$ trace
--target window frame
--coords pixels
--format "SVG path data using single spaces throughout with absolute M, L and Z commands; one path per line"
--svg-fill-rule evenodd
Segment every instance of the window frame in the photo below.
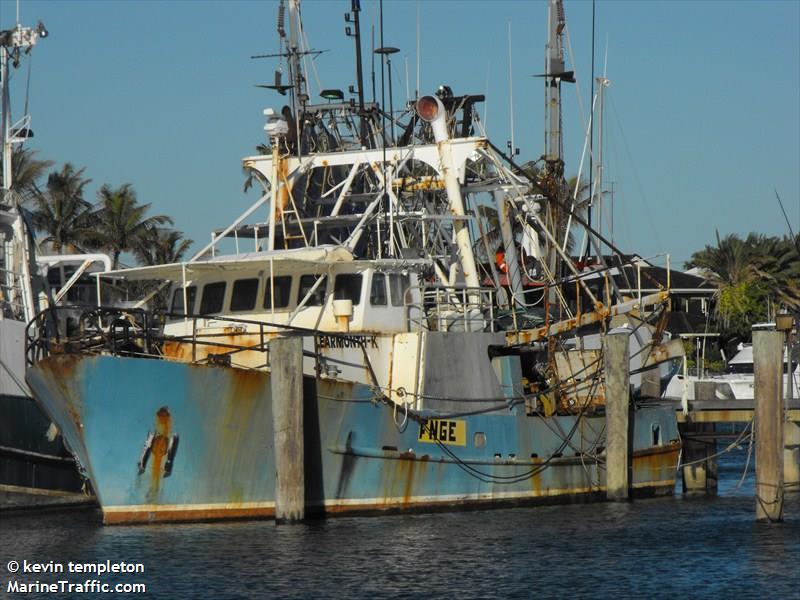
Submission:
M 262 306 L 264 310 L 273 311 L 282 311 L 289 310 L 292 305 L 292 291 L 294 280 L 293 275 L 279 275 L 277 276 L 267 277 L 265 282 Z M 273 293 L 273 289 L 277 290 L 281 288 L 274 285 L 274 282 L 286 280 L 287 278 L 289 282 L 285 297 L 286 299 L 285 304 L 272 306 Z M 274 296 L 276 300 L 280 299 L 280 295 L 276 294 Z
M 298 292 L 296 298 L 297 307 L 299 306 L 309 291 L 321 277 L 327 279 L 318 287 L 316 291 L 303 306 L 303 308 L 320 307 L 325 305 L 327 287 L 328 283 L 326 274 L 302 274 L 298 281 Z M 314 278 L 313 282 L 307 287 L 305 292 L 303 292 L 304 282 L 308 278 Z
M 379 307 L 389 307 L 389 296 L 387 288 L 386 274 L 377 272 L 373 272 L 370 285 L 370 298 L 369 300 L 370 306 Z M 376 282 L 381 281 L 382 292 L 383 296 L 383 302 L 380 303 L 375 301 L 376 293 Z
M 334 277 L 333 296 L 333 300 L 351 300 L 353 305 L 354 306 L 358 306 L 361 302 L 364 284 L 364 277 L 363 273 L 339 273 Z M 337 294 L 340 290 L 338 286 L 341 279 L 343 278 L 354 279 L 358 278 L 358 287 L 356 295 L 349 293 L 343 296 L 338 296 Z M 351 291 L 346 289 L 345 291 Z
M 257 277 L 248 277 L 244 278 L 233 280 L 230 302 L 230 312 L 251 312 L 255 310 L 257 304 L 260 285 L 260 279 Z M 234 308 L 234 303 L 237 298 L 237 284 L 240 284 L 244 282 L 255 283 L 255 288 L 252 294 L 252 304 L 244 308 Z
M 223 312 L 225 305 L 225 299 L 227 292 L 227 280 L 221 280 L 219 281 L 204 283 L 200 300 L 199 314 L 204 315 L 211 315 Z M 222 292 L 219 302 L 219 306 L 218 310 L 203 310 L 205 302 L 204 302 L 207 289 L 214 286 L 221 286 Z

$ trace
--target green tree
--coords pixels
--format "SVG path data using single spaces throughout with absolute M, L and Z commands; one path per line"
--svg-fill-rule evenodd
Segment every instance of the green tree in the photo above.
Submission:
M 140 263 L 147 266 L 180 262 L 194 241 L 183 237 L 183 232 L 169 229 L 154 227 L 146 231 L 140 238 L 134 251 L 135 256 Z
M 245 177 L 243 188 L 243 192 L 248 192 L 254 185 L 257 180 L 262 177 L 260 174 L 253 169 L 242 167 L 242 170 Z M 265 144 L 258 144 L 256 147 L 256 151 L 258 155 L 270 155 L 272 152 L 271 148 Z
M 66 163 L 61 170 L 49 174 L 44 191 L 33 195 L 32 221 L 36 229 L 47 235 L 39 243 L 49 243 L 55 252 L 60 254 L 66 251 L 80 251 L 92 229 L 94 220 L 91 205 L 83 196 L 85 186 L 92 180 L 83 177 L 85 169 L 76 170 L 71 163 Z
M 105 183 L 98 193 L 98 202 L 93 215 L 96 222 L 90 239 L 93 246 L 111 252 L 113 261 L 113 269 L 117 268 L 120 255 L 124 252 L 133 251 L 139 248 L 141 240 L 148 234 L 149 230 L 162 225 L 172 224 L 172 218 L 163 215 L 145 216 L 151 205 L 139 203 L 131 184 L 124 184 L 114 189 Z
M 16 147 L 12 154 L 12 181 L 11 190 L 17 192 L 23 204 L 41 194 L 39 182 L 53 165 L 53 161 L 47 160 L 41 160 L 36 157 L 37 151 L 20 147 Z
M 746 340 L 750 339 L 752 324 L 768 320 L 779 308 L 800 309 L 800 262 L 795 241 L 788 238 L 769 237 L 762 234 L 750 233 L 744 240 L 734 233 L 722 238 L 716 232 L 717 246 L 707 246 L 702 250 L 694 253 L 686 267 L 698 267 L 704 270 L 708 279 L 718 286 L 714 298 L 716 320 L 724 339 L 736 337 Z

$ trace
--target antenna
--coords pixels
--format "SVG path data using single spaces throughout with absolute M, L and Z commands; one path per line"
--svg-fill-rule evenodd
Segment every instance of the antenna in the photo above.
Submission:
M 409 79 L 408 57 L 407 54 L 404 58 L 405 66 L 405 76 L 406 98 L 407 104 L 410 100 Z
M 361 10 L 360 4 L 360 0 L 352 0 L 351 7 L 355 31 L 354 34 L 356 49 L 357 87 L 359 114 L 360 130 L 359 128 L 361 146 L 365 148 L 367 141 L 367 136 L 364 105 L 363 75 L 360 24 L 360 18 L 359 14 Z M 350 13 L 345 14 L 345 20 L 349 22 L 350 18 Z M 347 34 L 350 35 L 350 27 L 346 29 Z
M 486 100 L 484 104 L 484 113 L 483 122 L 484 132 L 487 126 L 488 116 L 489 92 L 490 70 L 491 60 L 487 60 L 486 82 L 485 87 L 485 94 Z
M 515 145 L 514 109 L 513 108 L 513 81 L 512 58 L 511 20 L 508 23 L 508 56 L 509 78 L 509 104 L 510 126 L 510 141 L 508 142 L 509 158 L 513 158 L 516 154 L 519 154 L 519 150 Z
M 591 54 L 590 103 L 593 111 L 594 101 L 595 65 L 595 15 L 596 5 L 595 0 L 592 0 L 592 25 Z M 591 195 L 593 190 L 593 149 L 594 127 L 594 120 L 593 117 L 590 121 L 589 154 L 589 189 Z M 590 229 L 592 225 L 592 210 L 593 194 L 587 208 L 587 222 Z M 585 251 L 581 253 L 589 255 L 589 241 L 587 236 Z
M 797 250 L 798 254 L 800 254 L 800 241 L 795 235 L 791 226 L 790 221 L 785 210 L 779 195 L 777 189 L 775 189 L 775 194 L 780 207 L 787 224 L 790 234 L 795 245 Z
M 371 27 L 371 72 L 372 94 L 372 103 L 375 104 L 376 100 L 376 88 L 375 65 L 375 33 L 374 14 L 373 16 L 373 23 Z
M 416 84 L 415 97 L 419 99 L 420 93 L 420 75 L 421 53 L 421 29 L 420 8 L 421 0 L 417 0 L 417 29 L 416 52 L 417 56 L 416 73 Z

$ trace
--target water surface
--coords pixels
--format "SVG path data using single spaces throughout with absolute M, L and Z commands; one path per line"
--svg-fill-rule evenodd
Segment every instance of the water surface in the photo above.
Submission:
M 400 516 L 331 519 L 292 526 L 277 526 L 271 521 L 216 524 L 103 527 L 96 511 L 2 517 L 0 544 L 0 597 L 7 597 L 7 560 L 143 562 L 146 574 L 104 576 L 106 582 L 146 582 L 148 597 L 179 598 L 322 598 L 335 597 L 358 598 L 455 597 L 464 598 L 800 598 L 800 495 L 787 497 L 784 524 L 755 524 L 752 475 L 737 489 L 744 462 L 741 454 L 725 458 L 720 465 L 720 494 L 716 497 L 673 497 L 618 504 L 598 504 Z M 84 581 L 84 575 L 26 576 L 30 579 Z M 32 598 L 56 597 L 52 594 L 25 594 Z

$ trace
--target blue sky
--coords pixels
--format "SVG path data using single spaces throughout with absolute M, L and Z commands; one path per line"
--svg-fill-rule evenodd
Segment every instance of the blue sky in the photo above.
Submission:
M 681 261 L 714 240 L 715 232 L 784 234 L 787 230 L 773 191 L 779 191 L 796 232 L 800 225 L 800 1 L 757 2 L 720 0 L 712 2 L 601 1 L 596 4 L 596 70 L 600 75 L 608 47 L 605 182 L 614 182 L 615 241 L 625 250 L 647 255 L 667 251 Z M 38 1 L 21 3 L 22 24 L 44 21 L 51 34 L 35 48 L 31 63 L 30 110 L 36 135 L 30 143 L 42 157 L 86 168 L 92 197 L 99 184 L 133 183 L 141 201 L 153 203 L 153 211 L 173 216 L 176 227 L 198 242 L 208 241 L 210 230 L 230 222 L 255 199 L 242 193 L 240 159 L 264 141 L 262 108 L 283 104 L 276 93 L 253 86 L 271 80 L 274 62 L 250 59 L 250 55 L 277 51 L 276 2 L 196 1 Z M 406 99 L 406 61 L 412 95 L 416 84 L 417 11 L 421 17 L 421 92 L 429 93 L 445 82 L 457 93 L 487 93 L 485 115 L 489 136 L 502 148 L 509 138 L 508 28 L 511 24 L 515 140 L 524 161 L 542 155 L 544 119 L 542 81 L 531 76 L 542 71 L 547 11 L 544 2 L 502 1 L 384 1 L 384 44 L 401 48 L 392 65 L 396 107 Z M 328 51 L 315 60 L 322 86 L 345 88 L 355 82 L 352 42 L 343 35 L 349 0 L 316 0 L 303 3 L 304 24 L 312 47 Z M 589 100 L 592 3 L 566 0 L 565 12 L 584 109 Z M 576 174 L 585 131 L 573 86 L 565 86 L 564 118 L 567 173 Z M 362 0 L 365 55 L 369 54 L 371 25 L 377 22 L 377 2 Z M 14 111 L 22 111 L 28 63 L 14 73 Z M 0 21 L 4 29 L 13 26 L 17 3 L 1 0 Z M 308 76 L 313 93 L 319 92 L 313 74 Z

